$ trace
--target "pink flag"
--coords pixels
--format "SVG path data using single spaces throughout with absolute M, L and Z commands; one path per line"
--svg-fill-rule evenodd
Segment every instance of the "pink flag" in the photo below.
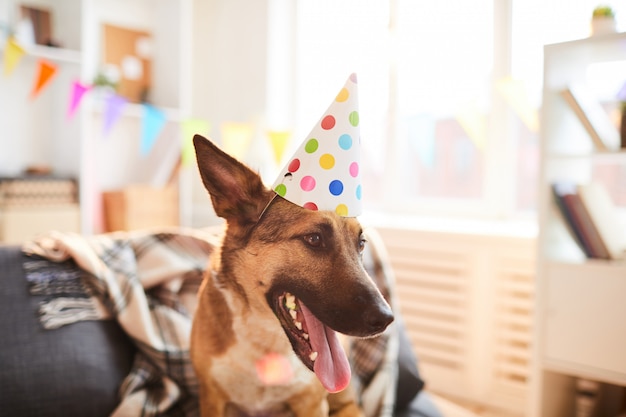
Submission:
M 74 115 L 85 93 L 91 89 L 91 86 L 83 84 L 78 81 L 74 81 L 72 85 L 72 89 L 68 111 L 67 116 L 70 120 Z

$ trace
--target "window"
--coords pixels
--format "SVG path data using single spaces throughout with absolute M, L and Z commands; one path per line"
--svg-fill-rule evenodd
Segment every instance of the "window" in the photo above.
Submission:
M 457 213 L 501 218 L 535 211 L 539 155 L 538 111 L 541 99 L 543 45 L 588 36 L 591 12 L 597 4 L 596 0 L 448 0 L 444 2 L 425 2 L 410 0 L 299 0 L 296 29 L 296 138 L 305 135 L 350 72 L 359 74 L 364 161 L 366 165 L 364 197 L 369 208 L 434 214 Z

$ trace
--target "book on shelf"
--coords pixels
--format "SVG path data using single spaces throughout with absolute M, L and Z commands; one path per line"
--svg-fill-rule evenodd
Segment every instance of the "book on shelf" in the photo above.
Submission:
M 577 378 L 575 382 L 576 386 L 575 409 L 575 417 L 593 417 L 598 407 L 598 398 L 600 394 L 600 382 L 582 378 Z
M 607 250 L 610 259 L 623 259 L 626 247 L 626 229 L 621 225 L 617 207 L 615 206 L 607 189 L 601 182 L 591 182 L 590 183 L 578 185 L 577 190 L 585 207 L 591 218 Z
M 591 216 L 578 190 L 578 185 L 572 182 L 562 181 L 552 184 L 552 191 L 559 209 L 569 229 L 586 256 L 589 258 L 604 259 L 610 259 L 611 256 L 602 237 Z
M 573 84 L 559 93 L 564 99 L 577 117 L 591 138 L 596 149 L 602 151 L 617 150 L 620 146 L 620 136 L 619 132 L 607 113 L 602 107 L 593 93 L 586 88 L 583 84 Z

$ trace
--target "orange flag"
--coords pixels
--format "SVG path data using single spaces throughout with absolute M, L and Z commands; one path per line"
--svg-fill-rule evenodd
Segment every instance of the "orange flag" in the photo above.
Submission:
M 33 89 L 31 93 L 31 98 L 35 98 L 40 92 L 49 82 L 53 78 L 57 71 L 57 66 L 50 62 L 43 59 L 40 59 L 38 63 L 38 68 L 37 75 Z

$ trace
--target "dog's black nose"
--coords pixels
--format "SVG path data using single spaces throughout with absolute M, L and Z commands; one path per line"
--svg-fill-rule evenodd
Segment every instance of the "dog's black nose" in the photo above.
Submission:
M 364 316 L 365 322 L 368 326 L 370 330 L 371 334 L 376 334 L 380 333 L 385 330 L 390 323 L 393 322 L 394 318 L 393 314 L 389 307 L 385 305 L 383 305 L 376 308 L 369 308 L 365 310 Z

